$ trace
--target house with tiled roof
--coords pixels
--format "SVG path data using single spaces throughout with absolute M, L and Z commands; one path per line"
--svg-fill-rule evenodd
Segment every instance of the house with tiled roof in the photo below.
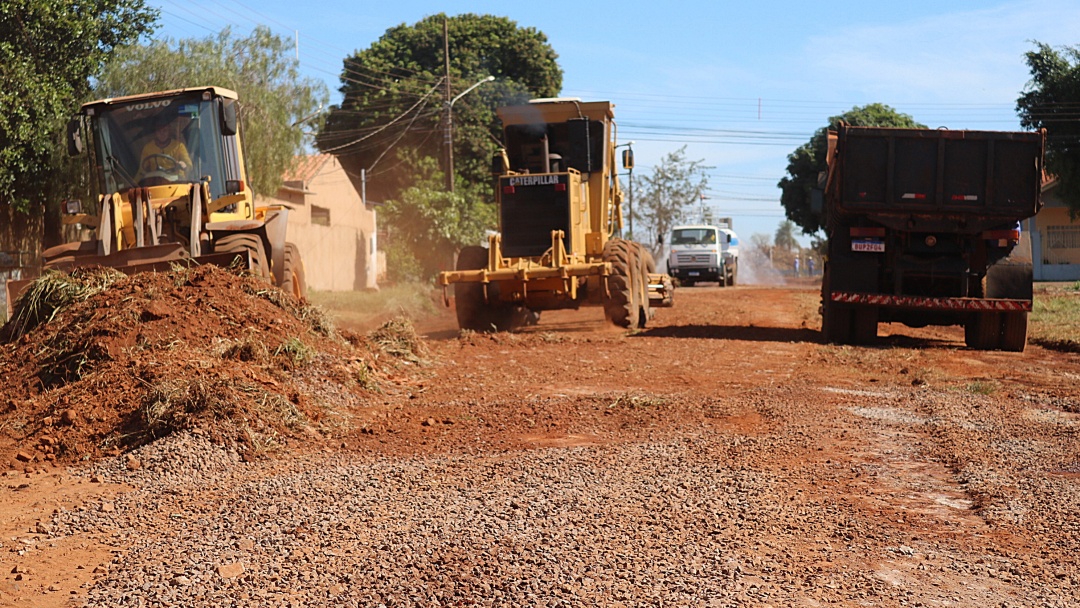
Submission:
M 1042 189 L 1042 198 L 1044 205 L 1037 215 L 1025 221 L 1024 228 L 1032 239 L 1033 277 L 1035 281 L 1080 281 L 1080 221 L 1076 221 L 1071 217 L 1068 205 L 1059 196 L 1057 190 L 1057 180 L 1051 177 L 1045 180 Z
M 374 206 L 365 204 L 357 187 L 335 156 L 327 153 L 296 157 L 293 167 L 283 178 L 283 184 L 273 197 L 260 197 L 259 204 L 280 204 L 288 209 L 288 239 L 297 245 L 302 256 L 308 289 L 322 291 L 345 291 L 377 288 L 378 278 L 385 272 L 385 262 L 377 250 L 376 227 L 376 212 Z

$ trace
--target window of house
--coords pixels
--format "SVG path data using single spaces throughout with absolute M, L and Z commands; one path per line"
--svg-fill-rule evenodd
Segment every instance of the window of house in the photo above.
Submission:
M 311 208 L 311 223 L 315 225 L 319 225 L 330 226 L 330 209 L 313 205 Z

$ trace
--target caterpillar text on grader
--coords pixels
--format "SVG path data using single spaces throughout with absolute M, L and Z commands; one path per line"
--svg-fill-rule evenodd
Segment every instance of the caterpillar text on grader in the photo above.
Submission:
M 79 200 L 65 202 L 63 223 L 90 229 L 91 239 L 63 244 L 43 251 L 43 268 L 65 270 L 86 266 L 111 266 L 128 274 L 165 269 L 180 261 L 231 265 L 240 260 L 252 273 L 301 298 L 306 290 L 300 251 L 286 240 L 287 209 L 279 206 L 257 207 L 247 181 L 237 122 L 237 93 L 218 87 L 206 86 L 101 100 L 84 104 L 69 126 L 69 153 L 81 154 L 85 140 L 98 200 L 95 213 L 85 213 Z M 8 308 L 29 280 L 8 283 Z
M 453 284 L 459 327 L 477 331 L 509 331 L 542 310 L 575 309 L 583 305 L 603 305 L 607 320 L 624 328 L 644 327 L 654 308 L 672 306 L 673 287 L 669 276 L 656 273 L 652 255 L 640 244 L 618 237 L 622 227 L 622 192 L 617 175 L 613 103 L 558 99 L 537 99 L 525 104 L 498 108 L 504 131 L 504 148 L 495 155 L 492 170 L 497 176 L 496 195 L 499 211 L 499 232 L 489 236 L 488 247 L 470 246 L 460 252 L 455 271 L 441 273 L 437 280 L 444 290 Z M 630 155 L 624 156 L 624 166 L 633 161 Z

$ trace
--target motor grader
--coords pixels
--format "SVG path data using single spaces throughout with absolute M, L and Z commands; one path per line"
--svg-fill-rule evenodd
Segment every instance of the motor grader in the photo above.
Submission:
M 672 306 L 673 286 L 669 276 L 656 273 L 652 255 L 640 244 L 621 238 L 623 193 L 617 177 L 616 132 L 612 103 L 550 97 L 496 110 L 503 125 L 504 147 L 494 155 L 492 171 L 496 178 L 499 231 L 490 235 L 486 247 L 470 246 L 460 251 L 454 271 L 440 273 L 438 280 L 448 306 L 447 288 L 453 285 L 459 327 L 476 331 L 507 331 L 537 318 L 543 310 L 575 309 L 583 305 L 600 305 L 611 323 L 624 328 L 643 328 L 657 307 Z M 624 153 L 624 166 L 632 167 L 632 155 Z
M 78 199 L 64 202 L 62 224 L 83 227 L 84 239 L 46 249 L 42 255 L 44 269 L 68 270 L 86 266 L 114 267 L 128 274 L 166 269 L 179 262 L 227 265 L 242 263 L 251 273 L 300 298 L 306 290 L 302 261 L 297 247 L 286 241 L 287 208 L 279 206 L 257 206 L 247 181 L 237 119 L 237 93 L 220 87 L 206 86 L 99 100 L 84 104 L 67 128 L 69 154 L 78 155 L 87 152 L 98 203 L 89 213 Z M 29 280 L 8 283 L 8 308 Z M 168 147 L 155 147 L 155 138 L 169 139 Z

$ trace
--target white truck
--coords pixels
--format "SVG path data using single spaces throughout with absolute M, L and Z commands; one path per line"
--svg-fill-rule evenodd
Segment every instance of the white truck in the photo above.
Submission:
M 698 282 L 717 282 L 721 287 L 734 285 L 737 279 L 739 243 L 738 237 L 731 227 L 731 219 L 726 219 L 717 225 L 707 224 L 681 225 L 673 228 L 670 237 L 670 251 L 668 263 L 669 274 L 678 280 L 681 286 L 691 286 Z

